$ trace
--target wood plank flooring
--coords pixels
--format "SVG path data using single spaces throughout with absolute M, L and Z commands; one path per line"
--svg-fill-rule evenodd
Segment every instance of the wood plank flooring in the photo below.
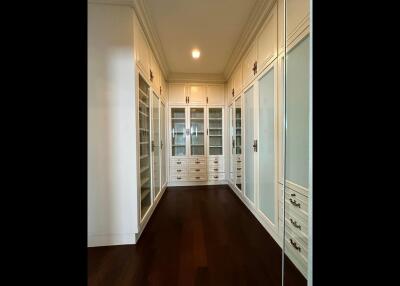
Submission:
M 168 188 L 136 245 L 102 247 L 88 248 L 88 285 L 94 286 L 101 285 L 114 286 L 137 285 L 187 285 L 258 285 L 281 286 L 281 249 L 268 233 L 251 213 L 227 186 L 199 186 L 197 187 L 180 187 Z M 306 286 L 306 280 L 289 260 L 285 258 L 285 286 Z

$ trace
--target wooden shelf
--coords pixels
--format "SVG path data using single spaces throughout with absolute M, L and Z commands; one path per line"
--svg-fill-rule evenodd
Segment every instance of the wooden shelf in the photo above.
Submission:
M 141 156 L 140 155 L 140 159 L 144 159 L 150 156 L 148 155 L 150 154 L 146 154 Z
M 140 114 L 146 117 L 148 117 L 150 116 L 140 111 L 139 112 Z
M 149 108 L 149 105 L 147 104 L 143 101 L 139 99 L 140 104 L 141 103 L 148 108 Z
M 142 193 L 141 194 L 141 200 L 144 200 L 150 193 L 150 188 L 146 188 L 146 190 Z
M 150 168 L 149 166 L 145 167 L 140 170 L 140 173 L 142 173 Z
M 139 88 L 139 92 L 143 94 L 145 97 L 149 97 L 149 96 L 146 92 Z
M 146 178 L 145 179 L 141 181 L 141 187 L 143 187 L 150 179 L 150 177 Z

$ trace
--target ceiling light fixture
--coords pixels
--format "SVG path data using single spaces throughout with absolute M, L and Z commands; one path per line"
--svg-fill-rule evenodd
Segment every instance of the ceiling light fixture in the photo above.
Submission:
M 194 59 L 198 59 L 200 56 L 200 51 L 197 49 L 193 49 L 192 52 L 192 56 Z

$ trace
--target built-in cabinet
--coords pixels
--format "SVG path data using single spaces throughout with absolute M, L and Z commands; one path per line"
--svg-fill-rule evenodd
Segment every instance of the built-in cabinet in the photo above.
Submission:
M 169 86 L 169 125 L 170 151 L 169 180 L 171 186 L 181 182 L 194 182 L 205 183 L 216 182 L 225 180 L 224 148 L 225 120 L 224 95 L 224 84 L 211 84 L 171 83 Z
M 229 172 L 228 181 L 232 188 L 280 245 L 285 238 L 285 253 L 307 279 L 308 235 L 309 139 L 309 81 L 308 58 L 309 46 L 308 40 L 309 26 L 309 0 L 286 0 L 286 23 L 285 19 L 284 0 L 279 0 L 272 5 L 264 23 L 231 73 L 226 83 L 226 97 L 229 119 Z M 285 38 L 285 22 L 287 31 Z

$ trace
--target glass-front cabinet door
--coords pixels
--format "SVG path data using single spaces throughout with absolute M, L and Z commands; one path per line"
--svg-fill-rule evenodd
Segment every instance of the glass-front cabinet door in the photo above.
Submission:
M 235 178 L 236 174 L 235 170 L 236 166 L 236 159 L 235 138 L 235 134 L 236 130 L 235 129 L 234 108 L 234 104 L 229 105 L 229 128 L 230 148 L 230 171 L 229 178 L 233 185 L 235 182 Z
M 234 140 L 233 145 L 235 161 L 235 171 L 236 175 L 235 182 L 236 186 L 242 191 L 243 171 L 243 167 L 242 144 L 242 97 L 240 96 L 235 100 L 234 121 L 233 125 L 234 129 Z
M 153 91 L 152 105 L 152 129 L 151 127 L 152 135 L 152 140 L 151 145 L 152 143 L 153 165 L 153 187 L 154 197 L 156 197 L 160 190 L 161 174 L 161 165 L 160 158 L 161 160 L 160 151 L 160 121 L 159 123 L 160 118 L 159 98 Z
M 186 149 L 186 107 L 180 107 L 178 108 L 171 108 L 171 156 L 187 156 Z
M 208 108 L 208 155 L 223 155 L 223 108 Z
M 205 155 L 205 108 L 196 107 L 194 108 L 190 108 L 190 156 L 200 156 Z
M 245 140 L 244 145 L 244 151 L 245 165 L 244 163 L 245 171 L 245 185 L 244 192 L 246 197 L 253 203 L 255 198 L 254 169 L 254 153 L 256 150 L 255 136 L 254 115 L 255 111 L 254 104 L 254 85 L 244 92 L 244 106 L 245 110 L 244 115 L 245 116 L 244 129 Z
M 140 183 L 141 187 L 140 192 L 140 208 L 141 218 L 143 218 L 150 206 L 152 202 L 151 197 L 151 170 L 150 166 L 151 162 L 150 126 L 150 87 L 143 78 L 139 75 L 139 120 L 139 133 L 140 155 Z
M 166 163 L 165 134 L 166 134 L 165 129 L 166 128 L 165 123 L 165 104 L 161 100 L 160 105 L 160 134 L 161 136 L 160 140 L 161 158 L 161 187 L 165 186 L 166 180 Z

